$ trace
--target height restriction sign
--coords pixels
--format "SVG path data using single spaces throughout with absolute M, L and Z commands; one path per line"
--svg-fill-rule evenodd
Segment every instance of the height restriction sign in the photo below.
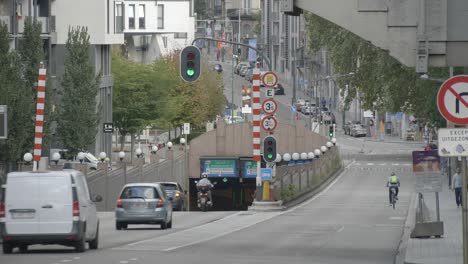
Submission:
M 277 104 L 275 100 L 273 98 L 269 98 L 265 100 L 264 100 L 262 104 L 262 109 L 265 114 L 272 115 L 276 112 L 277 108 Z
M 440 88 L 438 94 L 437 98 L 437 102 L 438 108 L 441 114 L 445 118 L 449 121 L 453 123 L 461 125 L 468 124 L 468 76 L 464 75 L 458 75 L 460 76 L 455 76 L 445 81 Z

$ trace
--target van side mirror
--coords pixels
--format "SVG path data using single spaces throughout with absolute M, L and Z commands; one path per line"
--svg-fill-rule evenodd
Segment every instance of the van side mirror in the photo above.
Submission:
M 101 202 L 103 199 L 101 195 L 95 194 L 93 195 L 91 200 L 94 202 Z

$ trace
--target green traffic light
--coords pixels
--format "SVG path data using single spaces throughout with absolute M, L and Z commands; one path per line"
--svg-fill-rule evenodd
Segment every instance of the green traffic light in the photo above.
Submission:
M 273 158 L 273 154 L 270 153 L 267 155 L 268 159 L 272 159 Z
M 194 69 L 189 68 L 188 70 L 187 68 L 187 75 L 190 77 L 192 77 L 195 73 Z

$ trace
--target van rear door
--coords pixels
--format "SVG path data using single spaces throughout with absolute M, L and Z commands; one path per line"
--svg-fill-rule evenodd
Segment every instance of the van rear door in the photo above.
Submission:
M 69 233 L 72 231 L 73 223 L 73 214 L 72 210 L 73 206 L 73 198 L 71 176 L 62 174 L 56 175 L 50 173 L 45 175 L 40 175 L 39 180 L 39 197 L 40 201 L 39 216 L 40 221 L 39 226 L 39 233 L 44 234 L 54 234 Z
M 8 177 L 7 182 L 5 202 L 5 226 L 8 234 L 35 234 L 39 232 L 39 196 L 39 179 L 36 175 L 28 173 L 24 175 L 12 175 Z

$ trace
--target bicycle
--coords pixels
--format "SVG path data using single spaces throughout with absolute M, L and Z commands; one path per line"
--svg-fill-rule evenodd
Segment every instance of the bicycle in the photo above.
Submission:
M 390 187 L 390 203 L 392 204 L 393 208 L 394 209 L 395 209 L 395 205 L 397 200 L 396 195 L 396 188 L 394 187 Z

